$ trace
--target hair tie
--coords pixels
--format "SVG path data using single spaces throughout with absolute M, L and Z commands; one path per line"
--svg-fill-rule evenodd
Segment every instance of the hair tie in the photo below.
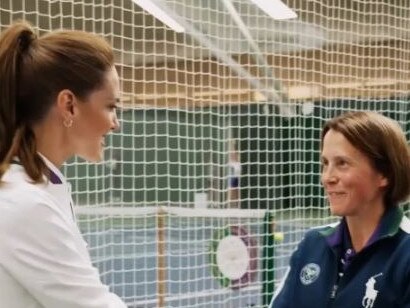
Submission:
M 32 31 L 27 29 L 22 31 L 19 37 L 19 44 L 20 50 L 21 52 L 25 52 L 30 46 L 35 39 L 37 39 L 37 37 Z

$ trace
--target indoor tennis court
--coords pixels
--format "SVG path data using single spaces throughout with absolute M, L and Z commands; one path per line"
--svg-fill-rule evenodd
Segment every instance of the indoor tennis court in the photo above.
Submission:
M 122 127 L 106 141 L 105 160 L 96 166 L 75 157 L 62 170 L 71 184 L 77 215 L 77 221 L 88 244 L 93 263 L 100 271 L 101 279 L 131 307 L 267 307 L 274 290 L 284 276 L 290 255 L 308 228 L 333 222 L 338 218 L 330 216 L 326 199 L 320 183 L 320 131 L 325 121 L 346 111 L 373 110 L 395 119 L 410 139 L 410 5 L 400 0 L 349 0 L 343 1 L 295 0 L 0 0 L 0 31 L 16 19 L 28 19 L 40 33 L 62 28 L 90 31 L 101 35 L 113 45 L 122 90 L 121 107 L 117 114 Z M 236 168 L 236 185 L 232 185 L 232 165 Z M 410 213 L 405 203 L 406 216 Z

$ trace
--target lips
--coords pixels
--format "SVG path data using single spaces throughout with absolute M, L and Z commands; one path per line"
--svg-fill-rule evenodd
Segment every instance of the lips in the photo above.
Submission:
M 343 195 L 346 193 L 342 192 L 328 192 L 326 193 L 330 196 L 336 196 Z
M 346 197 L 346 193 L 342 192 L 328 192 L 327 195 L 328 199 L 331 203 L 336 202 L 342 200 Z

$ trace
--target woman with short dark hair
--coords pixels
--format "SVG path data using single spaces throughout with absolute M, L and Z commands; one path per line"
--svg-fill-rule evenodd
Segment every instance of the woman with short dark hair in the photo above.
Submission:
M 327 307 L 402 308 L 410 306 L 410 221 L 404 215 L 399 203 L 406 201 L 410 193 L 410 161 L 409 148 L 404 134 L 398 123 L 377 113 L 360 111 L 346 113 L 327 122 L 322 130 L 321 158 L 322 162 L 322 183 L 328 199 L 331 213 L 342 218 L 339 223 L 310 230 L 291 257 L 290 266 L 285 278 L 273 297 L 270 307 L 277 308 L 312 307 L 316 308 Z

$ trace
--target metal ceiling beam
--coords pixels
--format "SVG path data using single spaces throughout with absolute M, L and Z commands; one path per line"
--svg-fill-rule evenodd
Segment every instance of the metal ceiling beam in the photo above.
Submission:
M 181 25 L 185 30 L 185 33 L 189 35 L 200 44 L 210 50 L 211 54 L 223 63 L 229 66 L 233 72 L 234 72 L 248 83 L 252 89 L 258 91 L 265 96 L 268 102 L 277 105 L 286 104 L 288 101 L 286 96 L 278 91 L 275 87 L 278 87 L 270 84 L 266 84 L 261 81 L 255 76 L 251 74 L 248 70 L 244 69 L 242 65 L 233 59 L 232 56 L 225 51 L 221 49 L 209 39 L 200 31 L 195 28 L 195 26 L 188 22 L 181 16 L 179 16 L 177 12 L 172 11 L 171 12 L 165 2 L 161 7 L 164 12 L 178 20 Z
M 275 76 L 270 64 L 266 60 L 261 51 L 259 47 L 252 37 L 251 33 L 234 6 L 230 0 L 222 0 L 223 4 L 229 13 L 241 32 L 248 42 L 253 52 L 251 56 L 254 60 L 258 66 L 258 69 L 268 78 L 267 86 L 272 87 L 276 91 L 278 96 L 281 98 L 283 103 L 287 103 L 288 99 L 287 95 L 283 92 L 282 86 L 280 82 L 276 80 Z

